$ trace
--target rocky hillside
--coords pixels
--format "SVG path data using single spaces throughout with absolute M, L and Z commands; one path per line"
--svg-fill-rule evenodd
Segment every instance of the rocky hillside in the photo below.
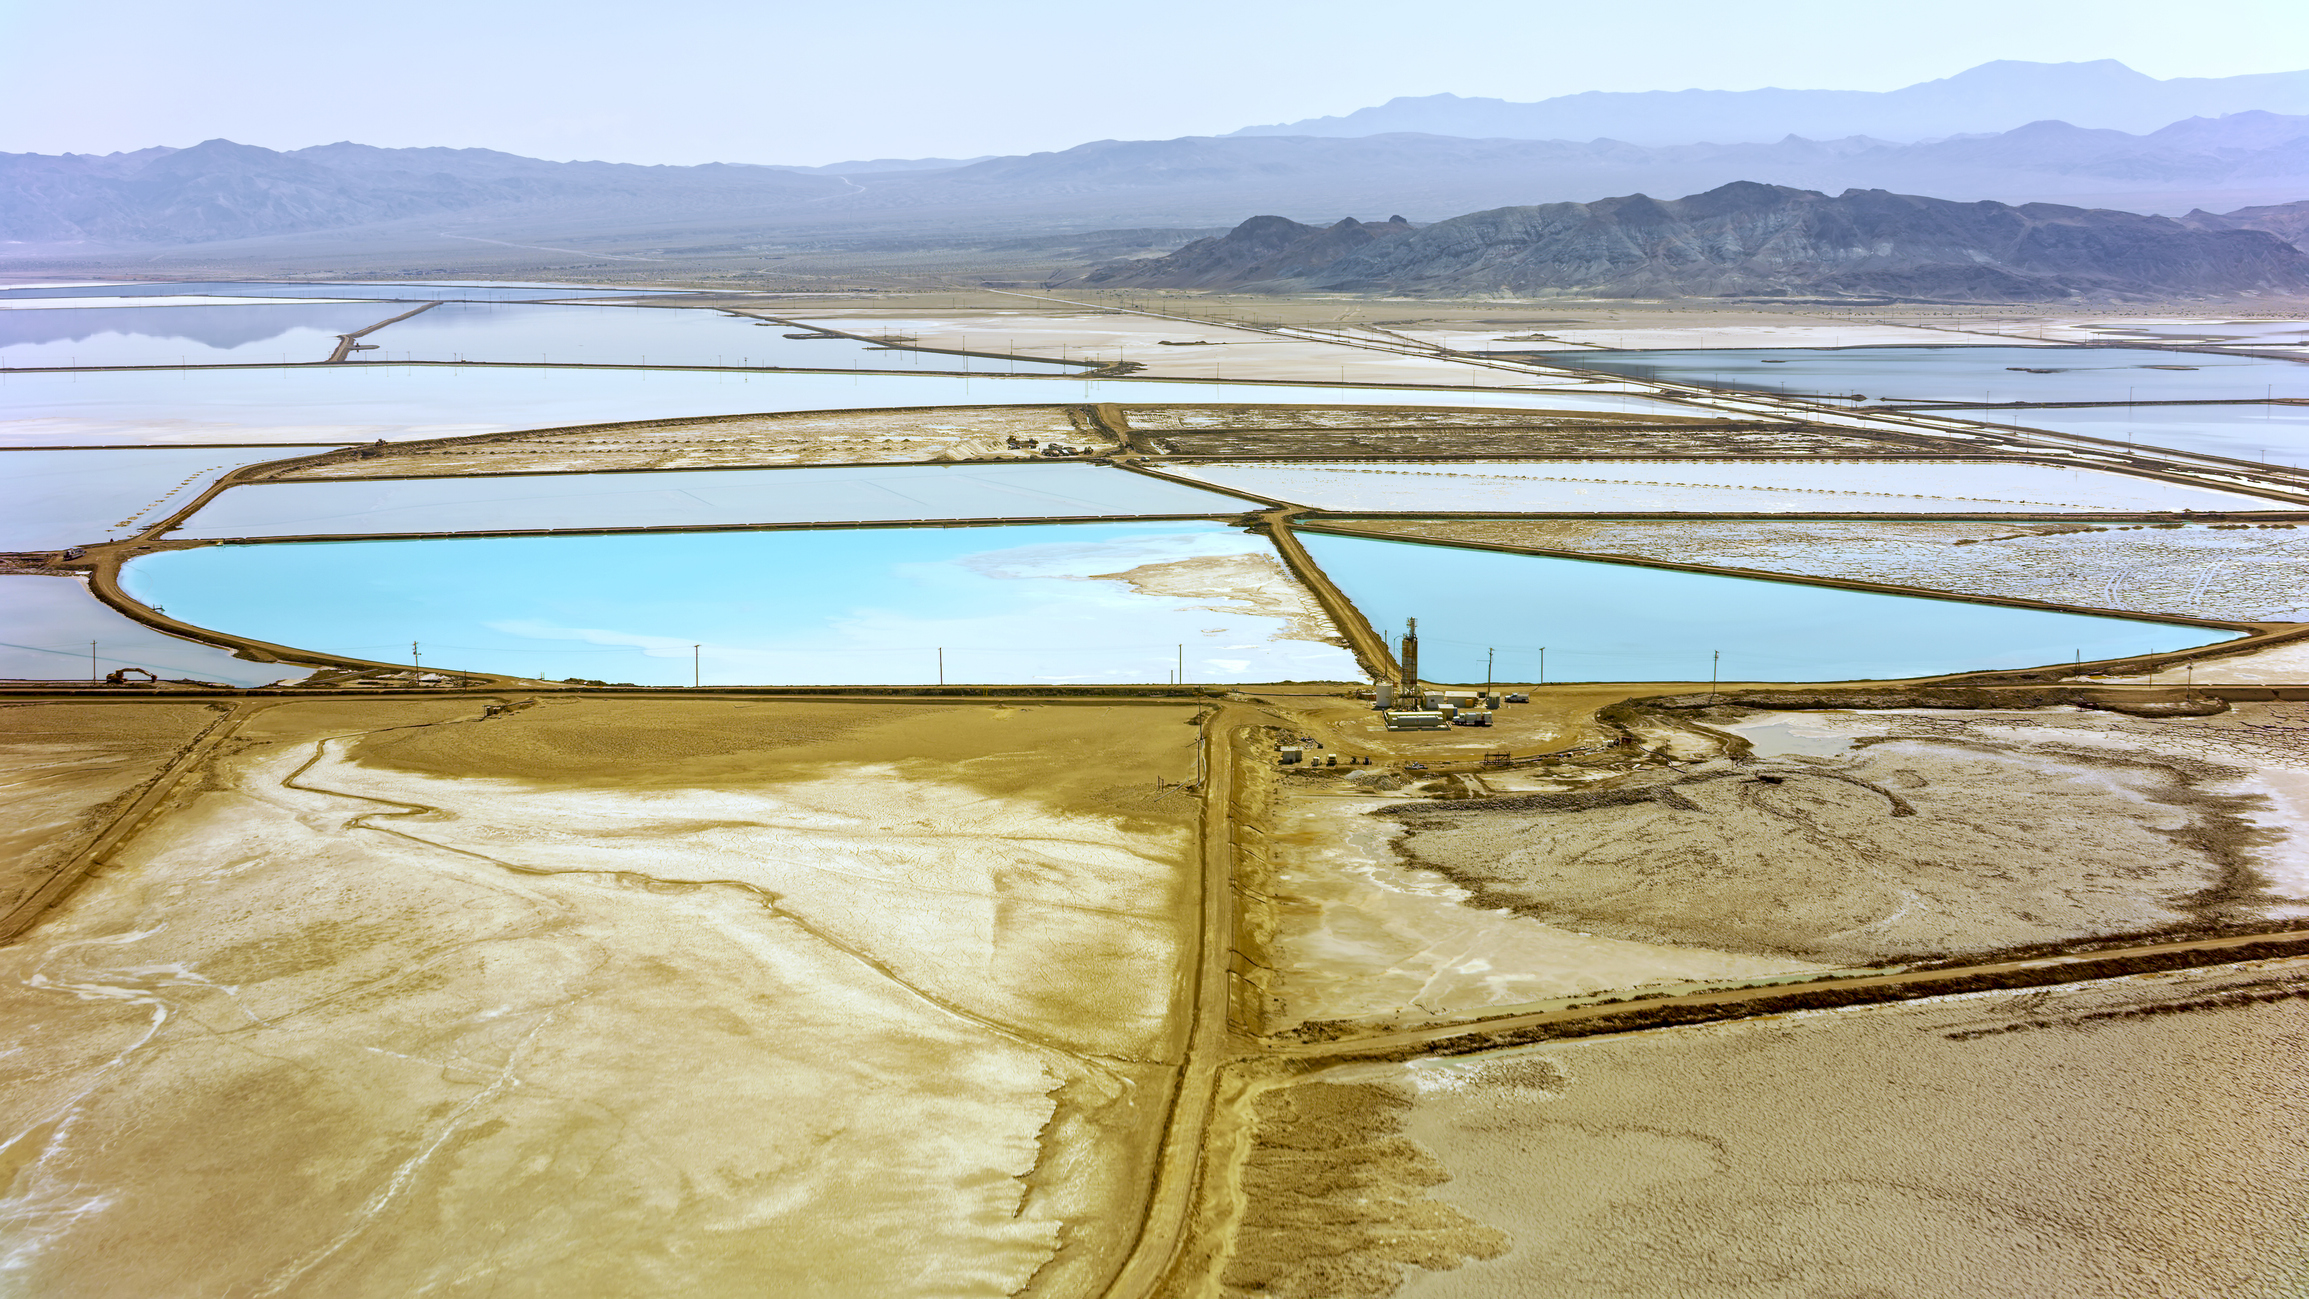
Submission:
M 2197 229 L 2220 230 L 2250 229 L 2267 231 L 2309 252 L 2309 201 L 2286 204 L 2250 207 L 2223 214 L 2193 211 L 2180 219 L 2183 223 Z
M 1142 261 L 1123 261 L 1095 270 L 1077 282 L 1087 285 L 1151 284 L 1150 274 L 1167 287 L 1215 288 L 1253 282 L 1304 280 L 1319 276 L 1341 259 L 1362 252 L 1378 240 L 1411 232 L 1413 228 L 1401 215 L 1381 224 L 1345 218 L 1328 227 L 1305 225 L 1276 215 L 1250 218 L 1224 236 L 1200 239 L 1164 257 Z
M 1206 240 L 1170 256 L 1102 267 L 1095 282 L 1111 286 L 1351 290 L 1444 294 L 1596 294 L 1610 296 L 1840 295 L 1964 301 L 2046 301 L 2073 297 L 2160 298 L 2249 292 L 2309 293 L 2309 255 L 2265 229 L 2204 229 L 2163 217 L 2044 204 L 1963 203 L 1875 190 L 1848 190 L 1841 195 L 1737 181 L 1678 201 L 1643 196 L 1489 210 L 1376 239 L 1315 269 L 1274 274 L 1293 265 L 1277 236 L 1314 230 L 1276 217 L 1256 217 L 1220 239 Z

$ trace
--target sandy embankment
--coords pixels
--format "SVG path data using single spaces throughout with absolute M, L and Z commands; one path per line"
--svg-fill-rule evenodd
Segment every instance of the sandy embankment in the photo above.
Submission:
M 518 1288 L 556 1294 L 1005 1295 L 1089 1287 L 1127 1246 L 1179 1048 L 1180 938 L 1193 919 L 1192 800 L 1157 788 L 1194 772 L 1190 709 L 937 707 L 568 701 L 477 721 L 475 703 L 286 703 L 258 714 L 158 820 L 48 921 L 0 955 L 0 1014 L 11 1027 L 0 1114 L 15 1185 L 5 1209 L 18 1284 L 49 1297 L 228 1292 L 386 1295 Z
M 2090 677 L 2085 680 L 2127 684 L 2253 684 L 2309 684 L 2309 643 L 2291 642 L 2252 652 L 2218 656 L 2150 675 Z
M 1116 439 L 1059 407 L 963 407 L 679 420 L 585 430 L 506 435 L 478 443 L 391 445 L 365 457 L 350 453 L 279 474 L 283 480 L 629 470 L 1035 458 L 1039 451 L 1010 444 L 1015 440 L 1090 448 L 1103 454 L 1120 448 Z

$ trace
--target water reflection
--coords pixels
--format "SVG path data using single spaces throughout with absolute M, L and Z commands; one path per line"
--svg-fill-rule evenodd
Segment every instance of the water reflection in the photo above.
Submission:
M 15 367 L 192 365 L 249 362 L 319 362 L 329 358 L 341 334 L 364 329 L 395 313 L 393 304 L 363 302 L 343 304 L 145 307 L 0 311 L 0 364 Z

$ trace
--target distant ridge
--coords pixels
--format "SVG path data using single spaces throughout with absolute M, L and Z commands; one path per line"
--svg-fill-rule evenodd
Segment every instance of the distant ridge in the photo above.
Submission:
M 224 141 L 107 155 L 0 154 L 0 257 L 86 259 L 134 250 L 231 244 L 231 256 L 325 257 L 357 245 L 394 247 L 395 267 L 443 268 L 473 258 L 477 240 L 653 259 L 670 252 L 776 253 L 779 239 L 1050 237 L 1104 229 L 1204 231 L 1238 222 L 1244 213 L 1398 213 L 1422 223 L 1479 210 L 1631 193 L 1696 194 L 1739 180 L 1833 193 L 1848 189 L 2179 213 L 2283 206 L 2309 197 L 2309 116 L 2254 111 L 2175 122 L 2147 135 L 2040 120 L 2003 133 L 1905 145 L 1864 138 L 1646 147 L 1610 140 L 1477 140 L 1407 133 L 1369 137 L 1196 137 L 1159 141 L 1098 141 L 1059 151 L 940 166 L 941 160 L 838 164 L 819 170 L 760 165 L 651 166 L 538 160 L 486 149 L 382 148 L 346 142 L 282 152 Z
M 1613 139 L 1644 145 L 1762 142 L 1792 134 L 1819 139 L 1863 135 L 1894 142 L 2002 131 L 2047 118 L 2082 126 L 2142 132 L 2182 118 L 2261 110 L 2284 114 L 2309 113 L 2309 71 L 2159 81 L 2112 59 L 2071 63 L 1991 61 L 1950 77 L 1884 92 L 1807 90 L 1588 92 L 1525 103 L 1443 94 L 1395 99 L 1345 115 L 1242 128 L 1233 136 L 1359 136 L 1411 132 L 1489 139 Z
M 1365 235 L 1354 250 L 1285 276 L 1267 273 L 1299 264 L 1354 222 L 1322 229 L 1263 215 L 1222 237 L 1200 240 L 1164 257 L 1109 264 L 1076 282 L 1106 286 L 1540 295 L 1552 293 L 1632 297 L 1835 295 L 1941 300 L 2035 302 L 2080 297 L 2114 298 L 2309 292 L 2309 255 L 2265 229 L 2207 229 L 2162 217 L 2043 204 L 1962 203 L 1876 190 L 1851 190 L 1839 195 L 1740 181 L 1680 200 L 1659 201 L 1640 194 L 1591 202 L 1500 208 L 1378 238 Z

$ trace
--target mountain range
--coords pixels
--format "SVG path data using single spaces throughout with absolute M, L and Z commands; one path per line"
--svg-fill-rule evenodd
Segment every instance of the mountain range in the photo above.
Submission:
M 328 231 L 376 232 L 439 246 L 458 238 L 584 246 L 607 253 L 775 238 L 798 232 L 1045 232 L 1117 225 L 1220 227 L 1251 211 L 1383 211 L 1431 222 L 1471 210 L 1635 192 L 1696 193 L 1740 179 L 1830 192 L 1858 188 L 2010 202 L 2051 201 L 2169 211 L 2281 203 L 2309 195 L 2309 118 L 2257 111 L 2177 122 L 2143 135 L 2043 121 L 2000 134 L 1903 145 L 1860 137 L 1753 144 L 1644 147 L 1613 141 L 1480 140 L 1401 134 L 1366 137 L 1192 137 L 1167 141 L 1101 141 L 1062 151 L 918 170 L 818 172 L 729 164 L 682 167 L 544 161 L 481 149 L 382 149 L 347 142 L 281 153 L 226 141 L 102 156 L 0 155 L 0 237 L 18 246 L 129 248 L 272 239 Z
M 2309 194 L 2309 73 L 2158 81 L 2106 61 L 2087 64 L 1998 63 L 1895 92 L 1761 91 L 1569 96 L 1527 105 L 1437 97 L 1320 121 L 1211 137 L 1091 142 L 1059 151 L 976 159 L 881 159 L 802 167 L 744 164 L 669 166 L 545 161 L 487 149 L 381 148 L 346 142 L 280 152 L 225 140 L 104 155 L 0 154 L 0 257 L 17 264 L 96 269 L 126 255 L 158 268 L 231 263 L 443 272 L 462 266 L 579 267 L 708 259 L 738 274 L 795 256 L 825 267 L 866 251 L 994 239 L 1061 240 L 1052 264 L 1173 248 L 1247 213 L 1399 213 L 1416 225 L 1481 210 L 1595 200 L 1600 194 L 1700 194 L 1737 181 L 1828 193 L 1859 189 L 2011 204 L 2050 203 L 2166 214 L 2285 207 Z M 1914 133 L 1991 121 L 2010 129 L 1916 140 Z M 1603 133 L 1570 138 L 1521 138 L 1540 130 Z M 1421 131 L 1354 132 L 1410 123 Z M 2220 115 L 2149 117 L 2206 108 Z M 1740 138 L 1799 125 L 1805 132 Z
M 1109 264 L 1076 281 L 1087 286 L 1351 291 L 1399 294 L 1570 294 L 1635 297 L 1835 295 L 1937 301 L 2009 301 L 2309 292 L 2309 255 L 2269 230 L 2244 227 L 2245 214 L 2187 220 L 2046 204 L 1962 203 L 1877 190 L 1850 190 L 1837 195 L 1741 181 L 1678 200 L 1659 201 L 1640 194 L 1591 202 L 1508 207 L 1465 215 L 1424 227 L 1346 221 L 1320 228 L 1265 215 L 1165 256 Z M 2283 216 L 2294 221 L 2309 213 L 2306 202 Z
M 1786 135 L 1833 136 L 1860 134 L 1903 143 L 1967 133 L 1993 133 L 2051 117 L 2083 126 L 2142 132 L 2185 117 L 2222 115 L 2255 109 L 2309 114 L 2309 71 L 2159 81 L 2114 60 L 2049 64 L 2008 60 L 1986 63 L 1953 76 L 1883 92 L 1778 89 L 1591 92 L 1522 103 L 1445 94 L 1400 98 L 1347 114 L 1241 129 L 1240 136 L 1358 136 L 1410 132 L 1480 138 L 1581 139 L 1605 136 L 1642 144 L 1770 141 Z

